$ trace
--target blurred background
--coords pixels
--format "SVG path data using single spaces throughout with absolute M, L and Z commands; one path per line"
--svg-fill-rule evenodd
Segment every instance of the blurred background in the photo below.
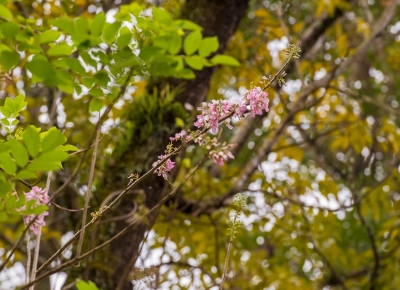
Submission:
M 220 52 L 236 58 L 241 66 L 208 67 L 196 73 L 196 79 L 188 81 L 156 76 L 134 76 L 135 82 L 113 109 L 101 130 L 105 135 L 100 143 L 92 207 L 97 208 L 105 197 L 125 187 L 130 173 L 144 173 L 164 150 L 170 136 L 193 123 L 198 105 L 205 100 L 242 98 L 252 82 L 256 86 L 263 76 L 274 75 L 285 62 L 287 44 L 298 44 L 302 50 L 300 58 L 292 61 L 286 69 L 286 86 L 273 85 L 269 90 L 270 110 L 266 115 L 234 121 L 233 131 L 221 126 L 218 135 L 221 141 L 238 144 L 231 150 L 236 158 L 219 168 L 208 159 L 185 184 L 179 192 L 145 222 L 106 249 L 97 253 L 81 268 L 70 268 L 43 282 L 37 289 L 59 289 L 78 278 L 89 278 L 101 289 L 114 289 L 125 268 L 133 284 L 124 289 L 219 289 L 229 238 L 227 231 L 233 209 L 231 202 L 235 193 L 242 192 L 247 196 L 247 205 L 240 216 L 246 228 L 239 231 L 233 244 L 225 289 L 398 289 L 400 282 L 400 182 L 400 108 L 400 24 L 399 1 L 391 0 L 259 1 L 249 0 L 173 0 L 157 1 L 136 1 L 145 7 L 144 14 L 150 15 L 153 6 L 164 8 L 173 18 L 188 19 L 203 27 L 203 36 L 218 36 Z M 9 80 L 1 79 L 0 100 L 23 92 L 29 105 L 21 124 L 32 123 L 47 129 L 49 122 L 66 132 L 70 144 L 83 147 L 97 120 L 95 115 L 88 112 L 89 94 L 58 94 L 55 90 L 42 85 L 31 86 L 24 68 L 16 67 Z M 102 10 L 111 22 L 119 8 L 131 1 L 55 0 L 22 1 L 0 1 L 14 13 L 44 23 L 49 19 L 63 16 L 91 18 Z M 107 220 L 88 234 L 87 247 L 109 239 L 129 222 L 129 213 L 150 208 L 159 201 L 168 184 L 160 177 L 154 176 L 125 198 L 111 216 L 121 216 L 119 220 Z M 80 226 L 81 215 L 52 208 L 43 230 L 40 263 L 50 257 Z M 91 158 L 89 154 L 79 174 L 55 203 L 72 210 L 83 207 Z M 0 276 L 0 289 L 13 289 L 23 281 L 26 252 L 21 248 Z M 201 148 L 190 146 L 176 159 L 177 167 L 170 179 L 181 181 L 206 152 Z M 4 253 L 18 237 L 23 227 L 22 220 L 8 220 L 0 223 L 0 254 Z M 79 159 L 71 158 L 53 178 L 52 186 L 54 190 L 68 178 Z M 76 249 L 71 248 L 63 254 L 62 260 L 68 260 Z

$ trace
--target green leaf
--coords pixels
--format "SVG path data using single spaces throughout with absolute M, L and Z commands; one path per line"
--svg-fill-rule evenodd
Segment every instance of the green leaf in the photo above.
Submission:
M 96 97 L 100 97 L 104 96 L 104 95 L 103 91 L 99 88 L 93 87 L 95 88 L 90 89 L 89 94 L 92 96 Z
M 195 76 L 194 72 L 190 69 L 186 69 L 188 68 L 184 69 L 176 73 L 176 77 L 178 78 L 189 79 L 195 79 L 196 76 Z
M 58 149 L 62 151 L 78 151 L 79 149 L 75 146 L 68 144 L 66 145 L 60 146 Z
M 177 54 L 180 50 L 182 45 L 182 37 L 175 31 L 173 31 L 170 35 L 168 50 L 172 55 L 173 55 Z
M 9 113 L 14 113 L 16 110 L 14 103 L 14 100 L 12 99 L 13 98 L 7 97 L 5 101 L 4 107 L 8 110 Z
M 117 46 L 120 48 L 126 47 L 130 42 L 132 37 L 132 34 L 130 30 L 126 27 L 122 27 L 119 33 L 119 36 L 116 41 Z
M 203 57 L 207 57 L 212 53 L 217 51 L 219 46 L 218 38 L 215 36 L 213 37 L 207 37 L 203 39 L 200 45 L 199 50 L 199 55 Z
M 66 160 L 69 158 L 69 154 L 64 151 L 57 150 L 53 150 L 53 151 L 46 152 L 41 154 L 39 158 L 34 161 L 43 162 L 61 162 Z
M 117 35 L 120 28 L 121 24 L 120 22 L 115 22 L 111 24 L 107 23 L 103 33 L 103 37 L 104 41 L 108 44 L 111 44 L 115 39 Z
M 222 55 L 217 55 L 212 58 L 211 61 L 214 64 L 230 65 L 233 66 L 240 66 L 240 63 L 234 58 L 230 56 L 221 54 Z
M 98 98 L 94 98 L 90 101 L 89 110 L 91 113 L 94 112 L 100 111 L 103 106 L 103 102 L 99 99 Z
M 74 90 L 74 85 L 72 77 L 67 71 L 63 70 L 57 70 L 56 73 L 55 79 L 57 87 L 62 91 L 67 93 L 72 94 Z
M 202 27 L 196 24 L 195 23 L 188 20 L 175 20 L 173 23 L 173 24 L 175 27 L 187 30 L 197 30 L 201 31 L 202 29 Z
M 98 71 L 93 77 L 95 81 L 95 83 L 102 87 L 106 88 L 108 83 L 110 80 L 110 79 L 107 72 L 103 71 Z
M 168 13 L 164 10 L 157 7 L 153 7 L 152 12 L 153 16 L 155 20 L 161 23 L 166 24 L 168 25 L 172 23 L 172 19 Z
M 13 19 L 13 16 L 10 10 L 3 5 L 0 5 L 0 17 L 2 17 L 7 20 L 10 21 L 14 20 Z
M 56 70 L 54 68 L 47 60 L 39 58 L 33 58 L 32 61 L 26 64 L 26 68 L 35 76 L 43 80 L 51 77 L 55 75 L 56 74 Z
M 11 113 L 13 112 L 8 112 L 8 110 L 3 106 L 0 107 L 0 111 L 6 118 L 10 118 L 11 117 Z
M 72 20 L 68 17 L 62 17 L 54 20 L 50 20 L 49 23 L 61 29 L 69 34 L 72 34 L 74 31 L 74 26 Z
M 7 51 L 3 51 L 1 54 L 1 63 L 3 67 L 3 69 L 7 71 L 8 70 L 14 67 L 18 64 L 20 60 L 20 56 L 19 53 L 13 51 L 11 52 Z
M 92 20 L 92 22 L 90 27 L 90 31 L 93 36 L 100 36 L 101 33 L 106 19 L 104 12 L 99 12 Z
M 7 38 L 14 38 L 17 33 L 18 33 L 19 29 L 19 28 L 18 24 L 11 22 L 7 22 L 0 25 L 0 30 L 3 35 Z
M 35 160 L 29 164 L 27 168 L 27 170 L 32 171 L 53 171 L 61 169 L 60 165 L 58 163 L 49 161 L 37 160 Z
M 4 198 L 8 193 L 12 191 L 14 187 L 13 184 L 2 180 L 0 180 L 0 198 Z
M 0 212 L 0 221 L 7 221 L 8 218 L 7 213 L 4 212 Z
M 27 103 L 28 102 L 24 102 L 25 98 L 25 96 L 21 94 L 16 97 L 15 97 L 14 101 L 14 105 L 17 112 L 19 112 L 21 111 L 26 107 Z
M 81 79 L 81 80 L 83 84 L 84 85 L 88 88 L 91 88 L 93 85 L 95 81 L 94 80 L 92 77 L 85 77 Z
M 84 75 L 82 74 L 86 74 L 86 71 L 80 62 L 80 61 L 75 58 L 65 58 L 65 60 L 70 69 L 75 72 Z
M 22 168 L 28 163 L 29 157 L 27 152 L 24 146 L 19 142 L 13 139 L 9 139 L 8 141 L 10 144 L 11 153 L 17 164 L 19 166 Z
M 69 55 L 73 52 L 74 48 L 65 43 L 60 43 L 50 48 L 47 52 L 48 55 L 51 56 L 58 56 Z
M 76 30 L 78 32 L 82 34 L 87 34 L 87 33 L 89 29 L 89 24 L 87 19 L 83 17 L 80 17 L 75 20 Z
M 6 208 L 8 211 L 12 209 L 12 207 L 13 209 L 16 203 L 16 199 L 15 195 L 9 195 L 6 201 Z
M 2 52 L 5 51 L 10 51 L 11 52 L 12 51 L 7 45 L 3 44 L 0 43 L 0 56 Z
M 26 171 L 27 170 L 22 170 L 18 172 L 15 178 L 16 179 L 24 180 L 31 179 L 36 179 L 37 177 L 37 175 L 32 172 Z
M 184 52 L 188 55 L 190 55 L 197 51 L 198 47 L 199 48 L 202 38 L 201 32 L 199 31 L 193 31 L 185 38 L 184 43 Z
M 30 156 L 35 157 L 38 155 L 40 146 L 40 138 L 39 134 L 36 129 L 33 125 L 31 125 L 22 133 L 22 137 L 25 145 L 29 152 Z
M 0 153 L 0 165 L 4 170 L 6 173 L 10 175 L 14 175 L 16 173 L 17 167 L 14 160 L 11 158 L 8 152 L 4 152 L 6 153 Z
M 90 280 L 87 284 L 86 282 L 79 279 L 78 278 L 75 286 L 76 286 L 78 290 L 98 290 L 97 286 L 92 282 Z
M 42 150 L 43 152 L 47 152 L 55 149 L 59 146 L 66 142 L 67 138 L 58 130 L 54 127 L 49 130 L 46 133 L 42 141 Z
M 202 58 L 198 56 L 187 56 L 189 57 L 185 57 L 185 61 L 190 67 L 194 69 L 199 70 L 203 69 L 203 65 Z
M 39 40 L 40 44 L 42 44 L 56 41 L 60 36 L 62 34 L 58 31 L 52 30 L 47 30 L 39 36 Z

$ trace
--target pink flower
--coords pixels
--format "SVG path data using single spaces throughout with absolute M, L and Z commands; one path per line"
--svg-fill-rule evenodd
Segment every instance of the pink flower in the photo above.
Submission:
M 234 157 L 231 152 L 226 150 L 227 151 L 218 151 L 220 152 L 215 151 L 211 151 L 210 154 L 213 161 L 215 163 L 221 166 L 225 165 L 224 164 L 224 161 L 227 161 L 229 158 L 234 159 Z
M 220 120 L 230 114 L 234 107 L 234 104 L 227 100 L 219 101 L 213 99 L 212 103 L 207 103 L 203 102 L 201 107 L 197 109 L 203 113 L 197 116 L 197 121 L 193 124 L 197 127 L 207 127 L 211 128 L 212 132 L 216 134 Z M 227 123 L 228 128 L 232 128 L 230 125 L 230 120 L 229 119 L 225 120 L 226 125 Z
M 175 166 L 175 162 L 173 162 L 169 159 L 158 168 L 154 171 L 159 175 L 157 176 L 163 176 L 164 179 L 167 179 L 167 173 L 171 171 L 174 167 Z M 166 157 L 164 155 L 160 155 L 158 158 L 159 160 L 153 163 L 152 166 L 155 167 Z
M 36 186 L 35 186 L 27 193 L 25 193 L 26 200 L 27 202 L 31 200 L 36 200 L 35 206 L 36 205 L 37 206 L 41 205 L 45 205 L 49 202 L 49 198 L 48 194 L 45 190 L 40 188 Z M 30 228 L 37 236 L 39 234 L 39 230 L 40 226 L 44 226 L 45 225 L 44 216 L 47 216 L 50 212 L 46 211 L 39 215 L 31 225 Z M 23 215 L 23 219 L 25 224 L 28 224 L 31 220 L 35 218 L 35 214 L 32 214 L 28 215 Z M 21 209 L 25 209 L 24 205 Z
M 172 141 L 179 140 L 180 140 L 184 142 L 186 142 L 190 140 L 190 136 L 188 134 L 185 130 L 182 130 L 182 131 L 174 135 L 176 136 L 168 138 Z
M 244 115 L 247 111 L 247 106 L 243 103 L 239 104 L 238 104 L 237 108 L 236 108 L 234 116 L 239 118 L 239 119 L 244 117 Z
M 245 97 L 245 99 L 249 101 L 250 112 L 253 118 L 257 115 L 262 115 L 262 110 L 265 110 L 265 112 L 269 112 L 268 103 L 269 105 L 268 93 L 264 92 L 260 87 L 255 87 L 249 91 Z

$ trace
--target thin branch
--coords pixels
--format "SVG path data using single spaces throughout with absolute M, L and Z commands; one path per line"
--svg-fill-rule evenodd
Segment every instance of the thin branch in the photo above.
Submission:
M 78 244 L 76 255 L 79 256 L 81 252 L 82 247 L 85 233 L 85 229 L 87 213 L 88 209 L 91 192 L 93 182 L 94 178 L 94 174 L 97 157 L 99 139 L 100 137 L 101 127 L 100 125 L 97 131 L 95 142 L 95 145 L 92 157 L 91 165 L 89 174 L 89 178 L 87 188 L 87 192 L 86 192 L 84 208 L 82 216 L 82 221 L 81 232 Z

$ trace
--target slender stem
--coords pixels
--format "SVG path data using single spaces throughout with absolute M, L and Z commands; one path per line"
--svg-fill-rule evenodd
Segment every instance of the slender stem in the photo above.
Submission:
M 26 235 L 27 251 L 27 257 L 26 274 L 26 282 L 29 282 L 30 271 L 31 263 L 31 257 L 30 240 L 30 235 L 28 234 Z
M 76 255 L 79 256 L 81 252 L 82 247 L 85 233 L 85 229 L 87 213 L 88 209 L 91 192 L 94 176 L 95 167 L 96 163 L 99 139 L 100 138 L 101 126 L 100 126 L 97 131 L 97 135 L 96 135 L 94 151 L 93 152 L 91 165 L 90 170 L 89 177 L 85 199 L 85 203 L 83 212 L 82 217 L 82 223 L 81 232 L 77 249 Z M 79 266 L 80 264 L 79 263 L 75 266 Z
M 226 280 L 227 271 L 228 267 L 229 260 L 232 247 L 233 241 L 233 236 L 231 236 L 228 247 L 226 259 L 225 258 L 224 270 L 222 278 L 219 289 L 222 290 L 223 288 L 224 281 Z

